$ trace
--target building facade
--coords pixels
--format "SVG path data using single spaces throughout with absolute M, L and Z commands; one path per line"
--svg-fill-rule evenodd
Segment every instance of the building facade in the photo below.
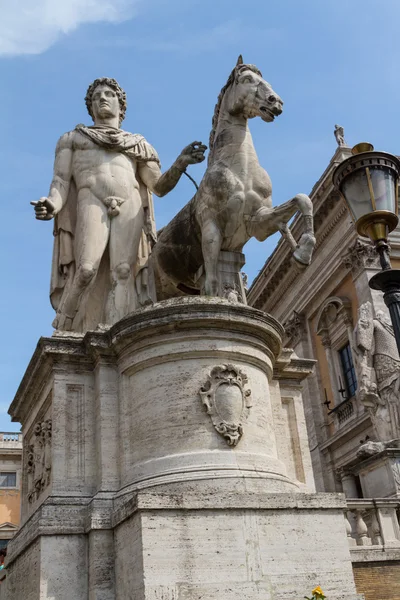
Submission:
M 400 506 L 400 391 L 400 362 L 382 293 L 369 289 L 368 281 L 380 268 L 379 260 L 371 242 L 358 236 L 344 202 L 332 184 L 332 174 L 337 165 L 351 155 L 351 149 L 346 145 L 342 135 L 332 159 L 310 194 L 314 207 L 315 230 L 317 242 L 312 264 L 303 271 L 292 260 L 290 247 L 282 239 L 265 264 L 248 293 L 249 304 L 273 315 L 285 326 L 286 346 L 292 347 L 297 356 L 316 360 L 314 372 L 304 383 L 303 397 L 315 480 L 317 490 L 326 492 L 343 491 L 348 499 L 347 527 L 358 591 L 365 593 L 367 599 L 400 598 L 400 568 L 400 534 L 398 518 Z M 400 269 L 400 229 L 390 235 L 392 267 Z M 293 222 L 292 231 L 297 240 L 302 234 L 302 224 L 299 218 Z
M 20 493 L 22 473 L 22 433 L 16 433 L 0 432 L 0 548 L 4 547 L 15 534 L 18 529 L 20 521 L 21 498 Z

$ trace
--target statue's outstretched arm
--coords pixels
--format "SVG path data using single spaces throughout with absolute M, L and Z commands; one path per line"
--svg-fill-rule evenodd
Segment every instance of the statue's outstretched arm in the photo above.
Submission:
M 200 142 L 193 142 L 183 150 L 171 167 L 162 175 L 158 164 L 153 161 L 139 163 L 139 174 L 142 180 L 149 190 L 158 196 L 161 197 L 170 192 L 177 184 L 182 174 L 186 169 L 189 164 L 196 164 L 201 162 L 205 159 L 204 154 L 207 147 Z
M 50 187 L 50 191 L 48 197 L 43 197 L 37 202 L 30 202 L 34 206 L 36 218 L 40 220 L 49 220 L 61 210 L 67 200 L 70 185 L 72 169 L 72 133 L 65 133 L 59 140 L 56 147 L 53 178 Z

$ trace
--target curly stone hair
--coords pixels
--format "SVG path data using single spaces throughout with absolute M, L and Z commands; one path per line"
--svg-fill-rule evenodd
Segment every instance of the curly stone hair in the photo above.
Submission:
M 127 106 L 126 94 L 124 90 L 120 87 L 118 83 L 115 79 L 103 77 L 104 78 L 99 78 L 93 81 L 88 87 L 85 99 L 86 106 L 89 114 L 94 121 L 94 116 L 92 110 L 92 100 L 93 94 L 96 88 L 100 85 L 107 85 L 116 92 L 118 99 L 120 107 L 119 126 L 122 122 L 124 120 Z

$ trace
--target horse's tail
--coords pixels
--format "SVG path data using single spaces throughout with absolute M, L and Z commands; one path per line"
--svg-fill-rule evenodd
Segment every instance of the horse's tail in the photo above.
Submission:
M 195 214 L 194 206 L 197 193 L 167 225 L 158 231 L 157 241 L 153 249 L 153 259 L 158 270 L 172 282 L 177 289 L 188 288 L 196 288 L 195 275 L 202 264 L 201 233 Z M 158 290 L 157 296 L 163 299 L 162 291 Z

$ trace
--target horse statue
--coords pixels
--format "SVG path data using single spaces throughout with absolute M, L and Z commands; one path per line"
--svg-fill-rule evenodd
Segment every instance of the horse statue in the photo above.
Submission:
M 253 237 L 261 242 L 279 230 L 293 249 L 293 257 L 298 264 L 304 267 L 310 264 L 315 241 L 313 229 L 313 208 L 310 198 L 304 194 L 299 194 L 287 202 L 272 208 L 272 189 L 270 177 L 259 163 L 248 125 L 248 120 L 257 116 L 266 122 L 271 122 L 282 113 L 283 102 L 264 79 L 256 65 L 244 64 L 241 56 L 219 95 L 213 118 L 209 144 L 208 167 L 194 197 L 159 233 L 158 240 L 153 249 L 153 257 L 158 301 L 179 295 L 200 294 L 197 273 L 203 266 L 204 274 L 203 294 L 210 296 L 222 295 L 218 277 L 218 262 L 221 251 L 240 253 L 248 240 Z M 297 244 L 287 224 L 298 210 L 304 219 L 304 232 Z

